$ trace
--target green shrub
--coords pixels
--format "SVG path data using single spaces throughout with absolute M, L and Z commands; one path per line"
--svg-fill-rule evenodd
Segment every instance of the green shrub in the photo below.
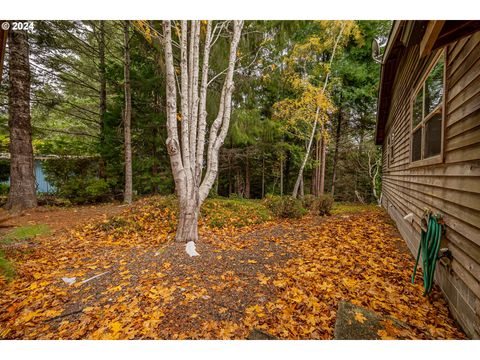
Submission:
M 10 187 L 9 184 L 4 183 L 0 183 L 0 195 L 8 195 Z
M 266 205 L 276 217 L 283 218 L 299 218 L 305 214 L 305 210 L 302 205 L 302 201 L 291 196 L 285 196 L 281 197 L 277 196 L 268 196 L 265 200 Z
M 108 177 L 108 182 L 98 177 L 99 170 L 98 159 L 94 158 L 87 158 L 73 159 L 63 158 L 61 159 L 53 159 L 45 161 L 42 165 L 45 172 L 46 179 L 53 185 L 56 190 L 56 195 L 69 200 L 72 204 L 81 204 L 98 202 L 112 199 L 115 193 L 114 189 L 118 186 L 116 177 Z
M 109 199 L 109 185 L 104 179 L 90 178 L 73 177 L 63 183 L 63 185 L 59 190 L 59 195 L 69 200 L 73 203 L 78 204 L 92 203 L 101 201 L 105 201 Z
M 67 207 L 72 205 L 71 201 L 65 198 L 62 198 L 55 195 L 45 194 L 40 194 L 38 195 L 37 196 L 37 201 L 39 206 L 52 206 L 63 207 Z
M 311 209 L 316 199 L 317 199 L 316 196 L 315 196 L 311 194 L 307 194 L 300 200 L 302 200 L 302 204 L 305 209 Z
M 334 201 L 333 197 L 329 195 L 322 195 L 320 196 L 315 198 L 315 199 L 311 207 L 312 212 L 318 215 L 322 216 L 326 215 L 330 215 Z

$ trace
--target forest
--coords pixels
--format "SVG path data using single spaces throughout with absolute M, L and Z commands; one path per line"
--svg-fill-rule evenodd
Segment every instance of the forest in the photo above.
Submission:
M 327 339 L 357 336 L 338 334 L 339 311 L 345 312 L 348 325 L 376 324 L 367 331 L 370 339 L 462 339 L 466 337 L 451 316 L 439 287 L 432 286 L 430 297 L 422 297 L 422 283 L 409 284 L 414 263 L 391 218 L 380 206 L 382 194 L 382 148 L 374 144 L 382 54 L 392 27 L 392 20 L 246 21 L 40 20 L 2 25 L 2 68 L 0 87 L 0 243 L 0 339 Z
M 359 201 L 367 203 L 378 201 L 380 181 L 379 153 L 372 141 L 374 130 L 379 73 L 379 65 L 370 58 L 372 38 L 386 38 L 390 27 L 389 21 L 256 21 L 245 23 L 238 47 L 230 125 L 218 158 L 218 173 L 209 195 L 258 199 L 270 195 L 292 195 L 297 181 L 297 194 L 330 194 L 338 201 Z M 174 192 L 174 182 L 167 152 L 166 70 L 162 47 L 160 22 L 70 21 L 36 21 L 28 35 L 28 49 L 30 56 L 31 120 L 33 154 L 52 157 L 41 163 L 46 178 L 55 190 L 49 192 L 74 204 L 124 199 L 125 195 L 126 116 L 130 117 L 129 126 L 131 154 L 132 194 L 137 197 L 152 194 L 170 194 Z M 212 39 L 205 109 L 209 125 L 217 114 L 227 62 L 231 24 L 219 21 L 211 24 Z M 5 58 L 0 94 L 0 153 L 8 153 L 10 139 L 8 125 L 9 54 Z M 1 180 L 5 182 L 9 176 L 9 162 L 5 158 L 2 162 Z M 8 195 L 8 185 L 2 184 L 2 195 Z M 206 31 L 206 23 L 200 23 L 201 37 Z M 177 62 L 180 56 L 176 48 L 173 56 Z M 126 105 L 126 84 L 130 103 Z M 174 24 L 178 36 L 180 24 Z M 314 141 L 308 146 L 312 132 Z M 334 44 L 337 52 L 332 56 Z

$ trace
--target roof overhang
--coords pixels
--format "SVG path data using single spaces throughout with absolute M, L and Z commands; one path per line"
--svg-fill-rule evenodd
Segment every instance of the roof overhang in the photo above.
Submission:
M 382 145 L 385 137 L 385 129 L 390 110 L 393 93 L 393 87 L 400 63 L 408 48 L 416 45 L 420 45 L 420 57 L 426 56 L 433 51 L 461 38 L 472 34 L 480 30 L 480 21 L 447 20 L 449 21 L 437 20 L 428 21 L 422 20 L 416 20 L 414 21 L 405 20 L 401 21 L 394 21 L 387 44 L 381 67 L 380 81 L 377 108 L 377 119 L 375 139 L 375 144 Z

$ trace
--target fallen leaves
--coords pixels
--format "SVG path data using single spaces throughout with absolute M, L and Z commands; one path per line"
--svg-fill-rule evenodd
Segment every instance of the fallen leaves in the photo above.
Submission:
M 363 314 L 359 312 L 355 312 L 354 316 L 355 320 L 363 324 L 366 319 L 366 318 Z
M 399 329 L 387 321 L 378 332 L 379 338 L 464 338 L 449 315 L 447 306 L 438 288 L 434 289 L 431 301 L 423 297 L 421 284 L 413 285 L 409 282 L 413 259 L 398 250 L 400 239 L 385 214 L 374 209 L 344 216 L 340 214 L 327 218 L 305 217 L 301 219 L 261 222 L 262 216 L 254 213 L 226 218 L 219 215 L 206 215 L 201 220 L 199 249 L 202 255 L 194 260 L 184 254 L 184 246 L 178 247 L 172 241 L 175 228 L 175 212 L 168 203 L 154 197 L 133 206 L 120 215 L 76 229 L 65 235 L 50 237 L 29 252 L 14 254 L 20 276 L 12 283 L 0 283 L 0 338 L 13 339 L 244 339 L 252 328 L 256 328 L 283 339 L 332 339 L 338 301 L 345 300 L 409 324 L 410 329 Z M 229 215 L 235 206 L 224 210 L 221 200 L 214 200 L 210 210 Z M 110 272 L 85 284 L 80 282 L 106 270 Z M 71 286 L 64 283 L 61 277 L 76 277 L 78 281 Z M 360 323 L 367 321 L 363 314 L 355 313 L 354 319 Z M 241 205 L 244 214 L 248 213 L 245 203 Z M 253 221 L 243 221 L 243 217 L 251 216 Z
M 262 273 L 257 274 L 257 277 L 256 277 L 258 281 L 259 281 L 261 285 L 266 285 L 270 279 L 271 278 L 266 276 Z

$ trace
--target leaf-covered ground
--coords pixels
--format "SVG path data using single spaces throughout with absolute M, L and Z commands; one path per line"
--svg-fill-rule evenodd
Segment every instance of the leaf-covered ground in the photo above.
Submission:
M 17 276 L 13 281 L 0 280 L 0 338 L 9 339 L 245 339 L 252 329 L 260 329 L 282 339 L 332 339 L 339 300 L 346 300 L 381 314 L 391 316 L 408 325 L 400 331 L 389 325 L 379 336 L 383 338 L 414 339 L 465 338 L 449 314 L 447 306 L 437 286 L 429 299 L 422 296 L 421 279 L 415 286 L 409 282 L 414 261 L 387 215 L 377 207 L 340 207 L 329 217 L 306 216 L 299 220 L 274 220 L 261 203 L 233 200 L 208 200 L 200 228 L 199 257 L 190 258 L 184 251 L 184 245 L 174 243 L 175 208 L 171 199 L 153 197 L 138 202 L 118 215 L 90 222 L 71 231 L 31 240 L 22 245 L 4 250 L 16 268 Z M 73 285 L 65 284 L 62 277 L 77 278 Z

